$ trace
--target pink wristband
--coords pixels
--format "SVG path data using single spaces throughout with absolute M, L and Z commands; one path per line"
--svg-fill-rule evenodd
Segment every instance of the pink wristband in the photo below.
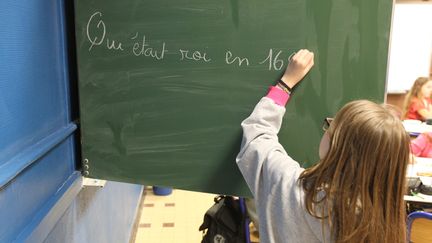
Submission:
M 285 106 L 288 101 L 290 97 L 290 95 L 286 92 L 281 89 L 274 86 L 270 86 L 268 93 L 266 96 L 267 97 L 271 99 L 277 104 L 281 106 Z

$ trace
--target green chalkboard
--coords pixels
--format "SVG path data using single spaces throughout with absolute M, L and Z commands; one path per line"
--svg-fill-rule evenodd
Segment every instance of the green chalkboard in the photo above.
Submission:
M 281 75 L 291 53 L 301 48 L 307 48 L 315 52 L 315 68 L 296 89 L 288 107 L 279 139 L 290 155 L 306 167 L 317 162 L 322 120 L 333 115 L 342 105 L 351 100 L 361 98 L 384 101 L 388 47 L 392 5 L 392 0 L 274 0 L 270 1 L 256 0 L 243 1 L 231 0 L 172 0 L 160 1 L 138 0 L 75 0 L 76 25 L 82 141 L 85 174 L 89 177 L 151 185 L 159 185 L 191 190 L 242 195 L 250 194 L 235 163 L 241 140 L 240 122 L 249 115 L 255 105 L 268 89 Z

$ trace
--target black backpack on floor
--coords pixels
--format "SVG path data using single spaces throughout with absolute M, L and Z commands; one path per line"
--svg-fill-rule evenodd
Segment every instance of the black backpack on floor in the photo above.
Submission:
M 220 195 L 214 198 L 215 204 L 209 209 L 208 209 L 204 216 L 204 221 L 198 230 L 203 231 L 203 238 L 202 243 L 247 243 L 251 241 L 249 240 L 248 220 L 246 216 L 245 204 L 243 199 L 236 199 L 231 196 L 226 196 Z

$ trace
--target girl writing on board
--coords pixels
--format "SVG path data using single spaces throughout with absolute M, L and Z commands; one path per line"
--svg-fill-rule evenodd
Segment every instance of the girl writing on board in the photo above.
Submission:
M 265 242 L 373 242 L 387 243 L 405 242 L 405 208 L 403 200 L 406 168 L 409 158 L 409 138 L 400 120 L 383 106 L 366 100 L 353 101 L 345 105 L 337 114 L 334 119 L 325 119 L 324 127 L 325 131 L 319 147 L 319 162 L 311 168 L 304 169 L 289 155 L 278 141 L 278 134 L 285 111 L 285 106 L 291 96 L 290 89 L 306 75 L 313 65 L 314 54 L 307 50 L 300 50 L 293 57 L 279 83 L 271 88 L 266 96 L 260 100 L 249 117 L 242 122 L 243 140 L 236 161 L 248 185 L 253 193 L 259 218 L 260 241 Z
M 432 118 L 432 102 L 431 98 L 432 92 L 432 80 L 425 77 L 419 77 L 414 83 L 411 89 L 406 96 L 404 103 L 404 108 L 405 114 L 404 119 L 411 119 L 424 121 Z

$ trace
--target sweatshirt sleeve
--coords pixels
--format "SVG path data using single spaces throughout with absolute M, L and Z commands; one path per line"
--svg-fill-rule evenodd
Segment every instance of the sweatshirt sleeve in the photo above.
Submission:
M 425 135 L 424 134 L 420 134 L 417 138 L 411 141 L 410 146 L 412 154 L 413 154 L 416 156 L 420 156 L 422 153 L 427 144 L 427 139 Z
M 262 98 L 253 110 L 252 114 L 241 123 L 243 131 L 243 137 L 240 151 L 236 159 L 239 168 L 255 198 L 259 195 L 271 194 L 274 189 L 273 185 L 278 183 L 282 180 L 289 180 L 298 175 L 298 171 L 300 167 L 298 163 L 288 156 L 286 152 L 278 140 L 278 133 L 280 129 L 285 110 L 284 104 L 288 100 L 289 96 L 284 99 L 280 99 L 281 93 L 274 93 L 279 91 L 271 88 L 268 95 Z

